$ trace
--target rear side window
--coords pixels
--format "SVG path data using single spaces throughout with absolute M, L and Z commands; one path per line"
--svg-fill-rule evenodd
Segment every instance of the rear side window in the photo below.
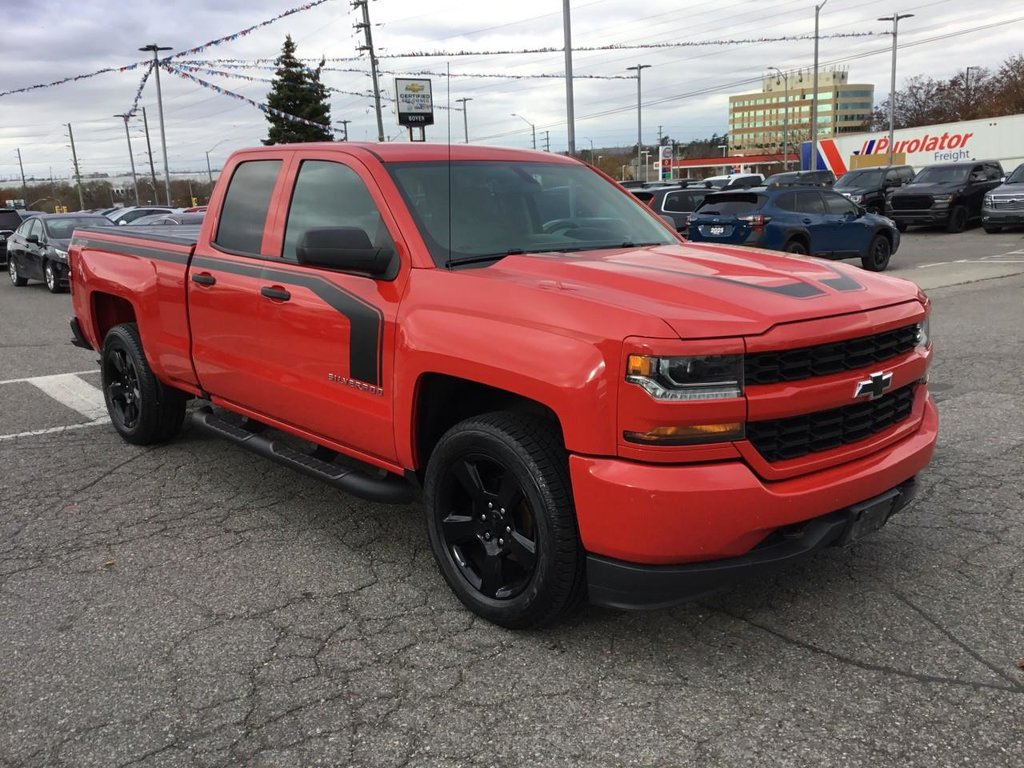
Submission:
M 796 193 L 794 192 L 787 192 L 779 195 L 774 198 L 774 206 L 779 209 L 787 211 L 796 211 L 795 205 Z
M 215 244 L 224 250 L 249 254 L 259 254 L 261 247 L 271 196 L 281 167 L 281 160 L 247 161 L 239 165 L 232 176 L 222 208 Z
M 795 193 L 795 210 L 800 213 L 817 214 L 824 214 L 825 210 L 820 194 L 815 191 L 803 191 Z
M 303 234 L 310 229 L 333 227 L 354 227 L 364 230 L 374 247 L 393 247 L 393 243 L 367 187 L 355 171 L 339 163 L 323 161 L 305 161 L 300 168 L 289 211 L 282 254 L 284 258 L 295 261 L 297 257 L 297 246 Z
M 701 214 L 715 214 L 723 216 L 738 215 L 750 213 L 761 208 L 766 200 L 764 196 L 754 194 L 735 193 L 731 194 L 719 194 L 705 199 L 698 209 Z

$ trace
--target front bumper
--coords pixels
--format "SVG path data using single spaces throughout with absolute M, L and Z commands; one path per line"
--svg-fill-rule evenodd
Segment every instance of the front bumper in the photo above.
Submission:
M 891 219 L 898 223 L 910 225 L 935 225 L 948 223 L 950 212 L 949 207 L 919 210 L 895 210 L 890 207 L 887 216 Z
M 1024 225 L 1024 211 L 1007 211 L 983 209 L 982 218 L 982 223 L 987 225 L 1002 226 Z
M 905 438 L 859 458 L 819 470 L 776 481 L 764 481 L 744 461 L 732 460 L 689 465 L 661 465 L 575 455 L 570 456 L 570 470 L 581 540 L 594 568 L 587 578 L 597 595 L 601 595 L 601 574 L 611 571 L 606 561 L 617 561 L 628 570 L 667 566 L 683 575 L 669 579 L 683 600 L 694 592 L 678 583 L 686 576 L 711 568 L 734 575 L 750 570 L 744 560 L 738 570 L 733 560 L 750 556 L 754 549 L 780 531 L 847 510 L 899 487 L 925 469 L 933 454 L 938 431 L 938 415 L 930 396 L 926 396 L 917 428 Z M 649 604 L 642 594 L 634 596 L 636 606 Z M 821 536 L 825 546 L 842 532 Z M 616 604 L 627 603 L 620 595 Z
M 587 557 L 588 595 L 593 604 L 620 609 L 654 609 L 667 607 L 715 592 L 742 578 L 760 576 L 825 547 L 845 545 L 883 526 L 891 516 L 903 508 L 913 499 L 917 486 L 913 478 L 882 494 L 859 504 L 778 531 L 771 541 L 757 547 L 745 555 L 722 560 L 677 566 L 644 566 L 592 555 Z

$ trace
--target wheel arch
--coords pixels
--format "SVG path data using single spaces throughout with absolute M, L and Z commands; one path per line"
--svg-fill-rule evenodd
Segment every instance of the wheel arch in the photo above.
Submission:
M 105 338 L 111 328 L 124 323 L 138 323 L 137 315 L 134 305 L 123 297 L 104 292 L 92 292 L 91 297 L 92 310 L 91 315 L 92 331 L 96 342 L 95 349 L 101 349 Z

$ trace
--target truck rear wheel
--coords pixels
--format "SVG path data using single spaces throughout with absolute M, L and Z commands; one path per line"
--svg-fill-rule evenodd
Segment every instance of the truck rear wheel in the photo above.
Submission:
M 136 324 L 126 323 L 113 327 L 105 337 L 101 358 L 102 387 L 109 416 L 114 427 L 124 440 L 135 445 L 147 445 L 167 441 L 177 434 L 182 425 L 187 398 L 181 393 L 162 384 L 154 375 L 145 357 Z
M 565 450 L 557 428 L 538 417 L 502 412 L 467 419 L 453 427 L 438 441 L 427 466 L 424 490 L 425 514 L 431 547 L 444 578 L 461 601 L 482 618 L 509 628 L 525 628 L 553 624 L 576 606 L 585 592 L 584 558 L 578 535 Z

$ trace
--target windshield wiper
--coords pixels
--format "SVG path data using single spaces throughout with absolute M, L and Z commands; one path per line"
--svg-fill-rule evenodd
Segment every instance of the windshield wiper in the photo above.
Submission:
M 511 249 L 501 252 L 486 254 L 481 254 L 454 259 L 449 259 L 444 266 L 449 267 L 466 264 L 481 263 L 498 260 L 510 255 L 520 255 L 527 252 L 522 249 Z

